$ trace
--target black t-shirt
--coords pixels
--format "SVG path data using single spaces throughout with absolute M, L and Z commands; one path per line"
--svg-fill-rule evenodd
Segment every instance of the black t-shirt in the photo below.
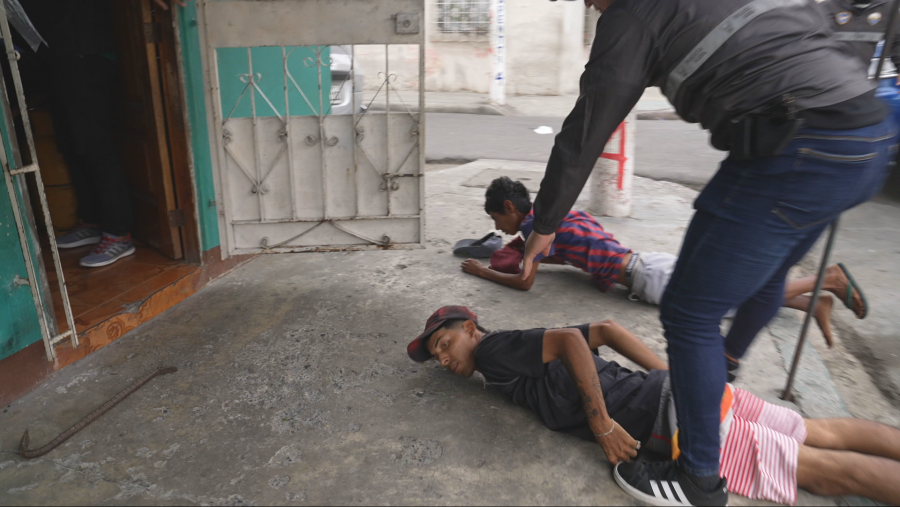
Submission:
M 475 348 L 475 366 L 489 384 L 510 397 L 516 404 L 529 408 L 540 416 L 546 426 L 552 430 L 565 431 L 590 440 L 594 440 L 575 384 L 559 360 L 543 364 L 543 336 L 545 328 L 513 331 L 498 331 L 487 334 Z M 662 385 L 668 371 L 655 370 L 648 373 L 631 371 L 614 362 L 609 362 L 593 355 L 608 414 L 636 440 L 645 441 L 649 438 L 658 410 Z M 589 340 L 589 324 L 572 327 L 580 330 L 585 339 Z

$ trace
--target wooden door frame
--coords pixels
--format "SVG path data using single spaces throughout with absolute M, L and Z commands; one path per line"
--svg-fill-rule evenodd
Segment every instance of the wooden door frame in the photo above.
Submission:
M 190 147 L 190 131 L 187 113 L 181 42 L 176 28 L 178 20 L 178 9 L 162 10 L 156 7 L 153 20 L 158 52 L 160 80 L 165 113 L 167 138 L 176 199 L 176 209 L 180 211 L 180 216 L 170 216 L 170 224 L 181 223 L 180 227 L 184 262 L 201 265 L 202 256 L 193 166 L 193 159 Z

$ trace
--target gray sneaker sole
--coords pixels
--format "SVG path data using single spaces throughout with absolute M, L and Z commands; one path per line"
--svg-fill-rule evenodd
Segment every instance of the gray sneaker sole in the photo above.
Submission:
M 92 268 L 107 266 L 123 258 L 131 255 L 135 253 L 135 248 L 133 245 L 132 247 L 116 257 L 112 258 L 107 261 L 102 262 L 98 263 L 89 264 L 82 262 L 78 263 L 83 267 Z
M 69 249 L 84 246 L 97 244 L 101 241 L 101 237 L 97 236 L 83 239 L 75 242 L 69 243 L 60 243 L 57 239 L 57 247 L 61 249 Z

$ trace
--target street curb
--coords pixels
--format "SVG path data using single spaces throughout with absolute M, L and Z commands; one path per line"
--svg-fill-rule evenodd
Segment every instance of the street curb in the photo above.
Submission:
M 426 164 L 432 164 L 455 165 L 459 165 L 459 166 L 471 163 L 477 161 L 478 159 L 457 158 L 451 157 L 441 158 L 435 159 L 426 157 Z
M 798 367 L 793 389 L 797 404 L 808 418 L 839 418 L 852 417 L 818 351 L 811 344 L 806 343 L 801 353 L 801 360 Z M 782 309 L 769 323 L 768 330 L 781 357 L 785 371 L 789 372 L 792 364 L 802 325 L 801 320 Z
M 674 110 L 669 109 L 667 110 L 646 111 L 638 112 L 636 115 L 638 120 L 683 120 Z
M 519 116 L 510 106 L 497 106 L 489 104 L 478 104 L 476 105 L 426 105 L 425 109 L 426 113 L 440 113 L 463 114 L 478 115 L 501 116 Z M 401 105 L 392 104 L 390 108 L 391 112 L 396 113 L 400 113 L 407 112 L 407 108 Z M 374 106 L 368 110 L 380 112 L 384 112 L 384 107 Z M 419 108 L 416 107 L 410 107 L 408 112 L 417 113 Z
M 506 105 L 501 106 L 492 104 L 482 103 L 484 104 L 460 105 L 443 105 L 439 104 L 431 105 L 426 105 L 425 109 L 426 113 L 438 113 L 461 114 L 496 116 L 523 116 L 514 107 Z M 636 113 L 637 120 L 681 120 L 681 117 L 671 109 L 663 109 L 665 110 L 642 111 Z M 391 104 L 391 112 L 408 112 L 404 105 Z M 384 107 L 374 106 L 369 110 L 383 112 Z M 414 113 L 418 111 L 418 108 L 410 107 L 409 111 Z
M 794 402 L 801 410 L 806 417 L 819 419 L 834 418 L 853 418 L 830 373 L 818 352 L 811 344 L 806 343 L 801 353 L 801 358 L 795 378 L 793 390 L 795 398 Z M 803 322 L 782 309 L 768 325 L 768 330 L 782 359 L 785 371 L 789 374 Z M 853 496 L 841 496 L 839 504 L 851 507 L 867 507 L 884 505 L 863 497 Z

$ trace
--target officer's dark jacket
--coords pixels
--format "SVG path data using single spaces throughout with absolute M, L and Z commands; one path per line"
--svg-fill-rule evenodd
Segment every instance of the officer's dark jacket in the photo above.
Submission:
M 842 41 L 847 52 L 853 56 L 859 58 L 868 66 L 874 54 L 877 44 L 884 35 L 889 16 L 889 9 L 893 2 L 889 0 L 873 0 L 864 8 L 857 8 L 851 0 L 816 0 L 824 13 L 837 38 Z M 900 67 L 900 37 L 896 37 L 893 42 L 890 56 L 895 66 Z M 900 24 L 900 15 L 894 23 L 896 34 Z
M 579 99 L 557 136 L 535 204 L 534 232 L 552 234 L 572 207 L 610 136 L 638 101 L 647 86 L 659 86 L 684 120 L 710 130 L 714 139 L 725 131 L 728 121 L 760 109 L 776 101 L 789 99 L 798 110 L 834 105 L 869 92 L 875 87 L 868 82 L 865 65 L 842 50 L 817 5 L 810 0 L 753 0 L 774 2 L 777 7 L 763 13 L 738 30 L 711 54 L 707 60 L 676 89 L 670 85 L 669 75 L 700 42 L 733 13 L 747 11 L 752 0 L 615 0 L 600 18 L 589 61 L 581 78 Z

